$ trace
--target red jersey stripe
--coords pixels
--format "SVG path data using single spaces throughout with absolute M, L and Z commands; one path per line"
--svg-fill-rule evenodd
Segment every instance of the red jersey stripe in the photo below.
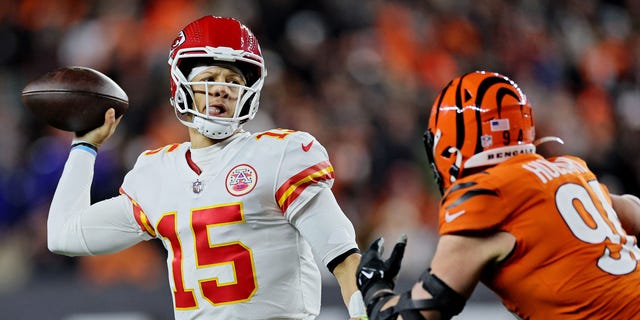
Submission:
M 275 194 L 277 202 L 284 214 L 289 206 L 309 185 L 323 181 L 334 179 L 334 170 L 329 160 L 319 163 L 304 170 L 303 170 L 286 181 L 282 184 Z
M 134 217 L 136 221 L 143 231 L 147 233 L 153 237 L 157 237 L 155 231 L 151 225 L 148 218 L 142 209 L 140 205 L 121 188 L 120 189 L 120 193 L 125 195 L 131 200 L 133 207 Z

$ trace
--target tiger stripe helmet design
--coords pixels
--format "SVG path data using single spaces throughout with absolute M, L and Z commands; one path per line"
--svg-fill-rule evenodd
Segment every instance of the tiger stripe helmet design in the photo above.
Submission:
M 476 71 L 459 76 L 448 83 L 435 100 L 430 113 L 428 128 L 424 135 L 425 148 L 437 183 L 442 194 L 454 182 L 465 175 L 465 169 L 485 167 L 497 164 L 512 156 L 525 153 L 534 153 L 536 149 L 534 143 L 535 133 L 532 109 L 526 97 L 517 84 L 505 76 L 498 73 L 483 71 Z

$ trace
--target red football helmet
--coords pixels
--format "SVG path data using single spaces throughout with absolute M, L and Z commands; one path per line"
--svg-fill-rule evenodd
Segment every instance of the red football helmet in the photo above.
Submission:
M 196 129 L 202 134 L 213 139 L 222 139 L 228 137 L 243 123 L 253 118 L 258 110 L 260 92 L 263 86 L 267 73 L 259 44 L 256 38 L 248 28 L 236 19 L 223 17 L 205 16 L 188 24 L 178 35 L 171 45 L 168 62 L 169 66 L 171 95 L 170 102 L 174 108 L 177 117 L 185 125 Z M 246 80 L 246 85 L 208 82 L 208 85 L 226 85 L 238 89 L 239 93 L 235 113 L 232 118 L 218 117 L 199 112 L 193 107 L 194 93 L 191 86 L 199 83 L 191 82 L 187 77 L 193 68 L 197 66 L 211 66 L 214 65 L 226 65 L 240 71 Z
M 442 193 L 455 181 L 465 175 L 465 169 L 477 168 L 495 165 L 514 155 L 535 152 L 535 129 L 532 109 L 525 95 L 513 81 L 501 74 L 483 71 L 477 71 L 465 74 L 452 80 L 441 92 L 434 102 L 431 111 L 428 127 L 424 137 L 426 151 L 437 182 Z

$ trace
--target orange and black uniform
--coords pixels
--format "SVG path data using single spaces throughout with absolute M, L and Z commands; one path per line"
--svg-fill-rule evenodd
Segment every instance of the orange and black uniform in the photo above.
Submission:
M 608 190 L 598 182 L 583 160 L 570 156 L 545 159 L 536 153 L 516 156 L 482 172 L 457 180 L 445 193 L 439 214 L 440 234 L 475 234 L 502 231 L 512 234 L 516 239 L 516 244 L 509 257 L 498 266 L 487 270 L 481 281 L 500 296 L 506 308 L 523 319 L 640 319 L 640 271 L 638 267 L 640 251 L 636 245 L 636 238 L 625 233 L 612 207 Z

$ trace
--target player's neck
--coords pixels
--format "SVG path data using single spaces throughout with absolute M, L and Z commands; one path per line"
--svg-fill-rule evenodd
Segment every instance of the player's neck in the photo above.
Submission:
M 223 141 L 226 139 L 219 140 L 221 139 L 212 139 L 205 136 L 200 133 L 196 130 L 192 128 L 189 128 L 189 134 L 190 138 L 191 146 L 192 149 L 196 149 L 209 147 L 218 143 L 219 142 Z
M 191 149 L 196 149 L 205 148 L 222 143 L 224 146 L 225 142 L 229 142 L 239 135 L 237 134 L 247 132 L 240 128 L 236 129 L 236 131 L 226 138 L 222 139 L 212 139 L 205 136 L 201 134 L 196 130 L 192 128 L 189 128 L 189 132 L 191 145 Z

